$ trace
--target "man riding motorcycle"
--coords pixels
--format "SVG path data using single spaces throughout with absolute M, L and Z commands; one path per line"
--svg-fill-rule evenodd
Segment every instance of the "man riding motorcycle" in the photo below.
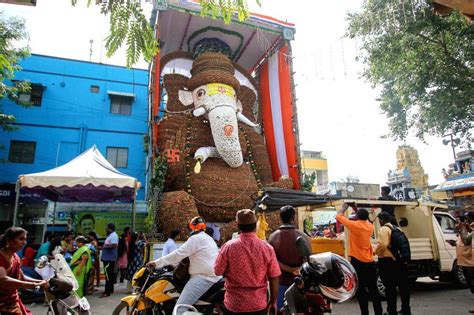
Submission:
M 200 217 L 194 217 L 189 223 L 189 227 L 192 231 L 191 236 L 181 247 L 169 254 L 157 260 L 148 263 L 146 267 L 161 268 L 168 265 L 178 265 L 184 258 L 189 258 L 189 269 L 190 279 L 186 284 L 179 297 L 176 304 L 181 304 L 192 305 L 215 283 L 219 281 L 221 277 L 215 275 L 213 267 L 218 254 L 218 248 L 212 237 L 205 233 L 206 227 L 204 219 Z

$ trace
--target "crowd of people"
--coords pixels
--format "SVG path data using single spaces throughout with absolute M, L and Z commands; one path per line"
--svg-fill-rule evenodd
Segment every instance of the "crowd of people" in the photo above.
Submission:
M 256 233 L 257 219 L 255 213 L 248 209 L 238 211 L 236 217 L 239 232 L 237 237 L 227 242 L 219 248 L 203 218 L 195 217 L 189 223 L 190 237 L 179 247 L 175 241 L 182 231 L 173 230 L 165 244 L 162 258 L 146 263 L 149 268 L 159 268 L 170 265 L 176 266 L 185 258 L 189 259 L 189 278 L 176 303 L 192 305 L 214 284 L 225 276 L 224 314 L 274 314 L 282 307 L 285 292 L 299 274 L 304 259 L 299 255 L 295 240 L 301 236 L 311 246 L 310 237 L 295 227 L 296 210 L 291 206 L 285 206 L 280 209 L 281 226 L 265 241 L 259 239 Z M 144 250 L 147 242 L 143 233 L 132 232 L 127 227 L 119 237 L 113 223 L 107 226 L 107 237 L 101 246 L 93 230 L 85 236 L 66 233 L 61 237 L 48 235 L 43 244 L 37 247 L 24 229 L 13 227 L 6 231 L 0 244 L 0 314 L 28 314 L 18 295 L 18 289 L 48 286 L 47 282 L 28 277 L 34 272 L 34 261 L 43 255 L 63 254 L 79 284 L 78 296 L 90 294 L 100 285 L 100 261 L 102 261 L 105 278 L 105 287 L 100 297 L 105 298 L 114 293 L 114 286 L 118 278 L 121 282 L 128 280 L 129 284 L 138 268 L 144 265 Z M 378 315 L 411 314 L 407 262 L 391 246 L 393 233 L 404 234 L 398 228 L 391 208 L 378 214 L 380 228 L 375 249 L 372 245 L 371 239 L 374 233 L 374 225 L 369 219 L 368 209 L 358 209 L 355 204 L 343 204 L 336 216 L 337 223 L 349 231 L 349 259 L 358 276 L 359 283 L 356 295 L 362 315 L 369 314 L 369 301 L 372 301 L 374 313 Z M 474 215 L 469 214 L 459 221 L 457 228 L 459 235 L 458 241 L 451 244 L 456 247 L 458 264 L 463 268 L 470 289 L 474 294 L 474 259 L 473 255 Z M 377 287 L 377 273 L 386 287 L 387 310 L 385 314 Z M 345 216 L 350 207 L 356 216 L 352 219 Z M 397 294 L 401 298 L 401 311 L 397 309 Z
M 40 244 L 35 243 L 35 239 L 29 235 L 27 231 L 18 227 L 14 227 L 7 229 L 1 238 L 0 247 L 0 314 L 30 314 L 22 302 L 18 293 L 18 289 L 30 289 L 40 286 L 46 288 L 48 285 L 35 270 L 36 262 L 43 256 L 53 259 L 56 254 L 64 255 L 79 285 L 76 291 L 79 297 L 93 293 L 100 286 L 101 280 L 100 262 L 102 261 L 105 275 L 105 288 L 100 297 L 107 297 L 114 292 L 114 286 L 118 273 L 121 282 L 127 279 L 129 289 L 131 289 L 131 280 L 137 269 L 144 265 L 144 252 L 146 244 L 146 239 L 144 233 L 130 232 L 130 228 L 125 228 L 120 238 L 115 231 L 115 225 L 111 223 L 107 226 L 107 237 L 101 246 L 95 232 L 91 230 L 86 236 L 79 234 L 75 236 L 69 231 L 61 235 L 57 234 L 46 233 L 44 242 Z

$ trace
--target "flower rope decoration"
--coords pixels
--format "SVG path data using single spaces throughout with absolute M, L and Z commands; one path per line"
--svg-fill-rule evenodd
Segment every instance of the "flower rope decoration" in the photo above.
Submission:
M 191 195 L 192 193 L 190 175 L 191 177 L 191 163 L 190 144 L 192 137 L 192 123 L 193 115 L 190 113 L 188 113 L 188 119 L 186 129 L 186 133 L 184 149 L 185 157 L 185 179 L 186 191 Z
M 243 127 L 239 125 L 239 129 L 242 134 L 244 137 L 246 144 L 247 158 L 251 168 L 256 180 L 258 188 L 259 189 L 263 188 L 260 177 L 258 173 L 257 168 L 255 161 L 253 157 L 253 148 Z

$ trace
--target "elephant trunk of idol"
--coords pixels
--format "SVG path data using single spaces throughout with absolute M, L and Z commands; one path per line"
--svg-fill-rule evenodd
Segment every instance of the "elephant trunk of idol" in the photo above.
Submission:
M 235 109 L 231 106 L 220 106 L 215 108 L 208 113 L 208 117 L 214 142 L 217 150 L 224 161 L 231 167 L 235 168 L 241 166 L 243 162 L 243 157 L 239 139 L 237 118 Z

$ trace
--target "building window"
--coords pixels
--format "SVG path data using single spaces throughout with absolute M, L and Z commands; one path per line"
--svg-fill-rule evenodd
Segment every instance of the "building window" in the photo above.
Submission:
M 131 97 L 126 96 L 110 95 L 111 103 L 110 112 L 114 114 L 127 115 L 131 115 L 131 110 L 133 98 Z
M 128 164 L 128 148 L 118 147 L 107 147 L 107 153 L 106 151 L 107 159 L 114 167 L 127 168 Z
M 32 164 L 34 163 L 36 146 L 36 142 L 22 141 L 13 141 L 13 139 L 10 143 L 9 162 L 16 163 L 21 163 Z
M 40 107 L 42 103 L 43 92 L 44 88 L 41 84 L 30 83 L 30 91 L 25 93 L 20 93 L 18 100 L 19 103 L 29 103 L 34 106 Z
M 100 89 L 100 87 L 96 85 L 91 85 L 90 88 L 90 92 L 93 93 L 99 93 Z

